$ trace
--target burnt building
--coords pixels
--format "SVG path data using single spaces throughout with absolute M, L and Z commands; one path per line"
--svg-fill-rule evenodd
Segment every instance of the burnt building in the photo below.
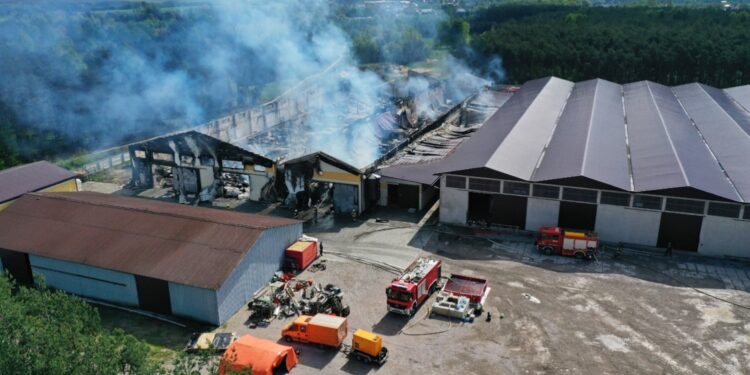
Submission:
M 379 184 L 379 205 L 421 210 L 437 197 L 439 177 L 434 174 L 439 170 L 442 160 L 464 141 L 470 137 L 477 129 L 509 99 L 512 94 L 509 90 L 483 89 L 455 107 L 440 120 L 423 129 L 412 141 L 390 158 L 378 166 Z
M 33 283 L 32 273 L 41 275 L 48 286 L 88 298 L 165 314 L 169 314 L 218 325 L 224 322 L 251 299 L 254 293 L 266 283 L 281 266 L 284 250 L 302 234 L 302 223 L 293 220 L 207 208 L 180 205 L 145 199 L 95 193 L 33 193 L 24 195 L 0 214 L 0 258 L 3 266 L 19 283 Z
M 646 81 L 622 85 L 599 79 L 576 83 L 552 77 L 527 82 L 474 134 L 451 153 L 434 172 L 440 176 L 440 222 L 464 225 L 468 222 L 477 222 L 535 231 L 541 226 L 556 226 L 597 231 L 604 241 L 663 247 L 671 243 L 674 248 L 713 255 L 750 256 L 750 162 L 750 86 L 720 89 L 696 83 L 670 87 Z
M 323 152 L 317 152 L 290 160 L 283 163 L 285 187 L 289 195 L 287 199 L 296 205 L 305 208 L 317 202 L 329 200 L 334 212 L 340 214 L 349 214 L 353 212 L 357 215 L 374 205 L 378 201 L 377 190 L 377 180 L 365 170 L 360 169 L 327 154 Z
M 153 188 L 156 171 L 168 178 L 182 201 L 190 199 L 211 200 L 224 186 L 221 178 L 234 176 L 236 179 L 245 181 L 248 198 L 257 201 L 267 196 L 272 189 L 276 171 L 274 161 L 246 150 L 242 148 L 196 131 L 187 131 L 148 140 L 128 146 L 132 165 L 133 183 L 136 187 Z

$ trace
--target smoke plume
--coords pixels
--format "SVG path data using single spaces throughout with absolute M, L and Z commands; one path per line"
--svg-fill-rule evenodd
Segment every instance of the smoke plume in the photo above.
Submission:
M 125 3 L 121 9 L 103 9 L 95 3 L 77 3 L 73 6 L 16 5 L 0 9 L 0 97 L 29 126 L 56 130 L 79 141 L 82 148 L 98 149 L 199 124 L 230 110 L 259 104 L 260 100 L 288 90 L 305 78 L 335 66 L 336 72 L 332 78 L 318 81 L 326 106 L 310 115 L 310 124 L 314 130 L 309 139 L 310 147 L 321 149 L 337 156 L 371 160 L 379 155 L 373 130 L 366 125 L 347 132 L 339 131 L 346 119 L 367 116 L 379 108 L 380 99 L 388 95 L 388 85 L 376 73 L 360 69 L 353 55 L 351 38 L 333 20 L 336 16 L 328 1 L 227 1 L 206 3 L 179 3 L 175 6 Z M 469 72 L 459 61 L 449 58 L 444 61 L 446 71 L 458 78 Z M 452 89 L 457 99 L 484 82 L 457 82 Z M 385 25 L 381 30 L 392 32 L 412 32 L 408 30 L 394 30 Z M 376 21 L 392 19 L 388 14 L 378 14 Z M 423 87 L 425 82 L 406 82 L 410 86 Z

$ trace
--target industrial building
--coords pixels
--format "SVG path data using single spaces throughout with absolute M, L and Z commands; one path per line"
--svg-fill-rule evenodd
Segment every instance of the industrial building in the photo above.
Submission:
M 646 81 L 622 85 L 599 79 L 576 83 L 551 77 L 527 82 L 472 136 L 441 161 L 435 173 L 440 176 L 440 222 L 463 225 L 474 222 L 531 230 L 547 225 L 597 231 L 604 241 L 664 247 L 671 243 L 674 248 L 708 254 L 750 257 L 750 172 L 750 85 L 723 90 L 696 83 L 670 87 Z
M 429 125 L 401 150 L 380 165 L 377 173 L 380 177 L 379 205 L 422 210 L 438 195 L 438 178 L 435 174 L 444 158 L 473 133 L 510 98 L 513 93 L 506 89 L 498 90 L 485 88 L 455 107 L 440 120 Z
M 30 192 L 46 191 L 51 192 L 74 192 L 79 190 L 76 180 L 77 174 L 46 161 L 41 161 L 14 167 L 0 171 L 0 212 L 5 209 L 18 198 L 24 194 Z
M 231 144 L 196 131 L 186 131 L 140 142 L 129 146 L 134 186 L 142 188 L 154 188 L 154 179 L 157 168 L 168 168 L 166 175 L 170 177 L 171 183 L 176 193 L 183 202 L 189 199 L 198 199 L 202 201 L 212 200 L 223 187 L 222 178 L 233 176 L 247 179 L 248 199 L 258 201 L 265 197 L 273 187 L 276 172 L 275 163 L 271 160 Z
M 218 325 L 225 321 L 250 300 L 255 292 L 267 283 L 282 264 L 284 250 L 302 234 L 302 222 L 287 219 L 175 204 L 115 195 L 81 192 L 77 193 L 32 193 L 24 195 L 0 215 L 0 258 L 3 266 L 19 283 L 33 283 L 32 273 L 42 275 L 48 286 L 89 298 L 142 309 L 162 314 L 169 314 Z

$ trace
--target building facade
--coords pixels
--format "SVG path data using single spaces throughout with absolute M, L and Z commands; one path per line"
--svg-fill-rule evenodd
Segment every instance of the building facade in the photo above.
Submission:
M 298 221 L 220 210 L 185 206 L 143 199 L 92 193 L 26 194 L 0 215 L 0 265 L 20 283 L 29 284 L 43 280 L 48 286 L 87 298 L 213 324 L 220 325 L 253 298 L 253 294 L 267 283 L 281 266 L 285 249 L 302 235 L 302 224 Z M 41 234 L 38 228 L 46 228 Z
M 469 140 L 462 143 L 440 166 L 440 221 L 451 224 L 486 223 L 530 230 L 549 225 L 597 231 L 603 241 L 665 247 L 670 243 L 674 248 L 707 254 L 750 257 L 750 164 L 746 161 L 750 152 L 750 85 L 723 90 L 696 83 L 673 87 L 646 82 L 621 85 L 602 80 L 575 83 L 551 77 L 525 83 Z

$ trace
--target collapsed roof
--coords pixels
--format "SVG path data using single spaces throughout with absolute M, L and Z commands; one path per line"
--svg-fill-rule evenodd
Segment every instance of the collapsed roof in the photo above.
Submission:
M 467 141 L 443 162 L 438 173 L 447 173 L 479 168 L 487 168 L 516 179 L 537 182 L 582 177 L 626 191 L 641 192 L 689 188 L 723 199 L 740 202 L 750 202 L 750 164 L 746 161 L 750 152 L 750 114 L 749 109 L 750 85 L 723 90 L 696 83 L 670 87 L 647 81 L 621 85 L 599 79 L 576 83 L 552 77 L 529 81 Z
M 154 138 L 131 145 L 130 148 L 134 150 L 149 151 L 157 153 L 187 155 L 197 158 L 206 157 L 210 157 L 216 160 L 217 165 L 221 165 L 221 160 L 236 160 L 245 161 L 249 163 L 269 167 L 273 166 L 273 161 L 267 158 L 249 151 L 245 149 L 194 130 L 190 130 Z
M 31 193 L 23 196 L 7 209 L 0 213 L 0 248 L 154 278 L 177 283 L 215 290 L 220 287 L 265 230 L 300 223 L 293 220 L 207 208 L 186 206 L 146 199 L 88 192 L 72 193 Z
M 439 168 L 441 161 L 466 139 L 470 137 L 482 124 L 510 98 L 512 92 L 485 89 L 469 99 L 454 112 L 447 116 L 442 124 L 435 129 L 428 132 L 386 162 L 377 173 L 384 177 L 388 177 L 422 184 L 433 185 L 439 178 L 434 174 Z

